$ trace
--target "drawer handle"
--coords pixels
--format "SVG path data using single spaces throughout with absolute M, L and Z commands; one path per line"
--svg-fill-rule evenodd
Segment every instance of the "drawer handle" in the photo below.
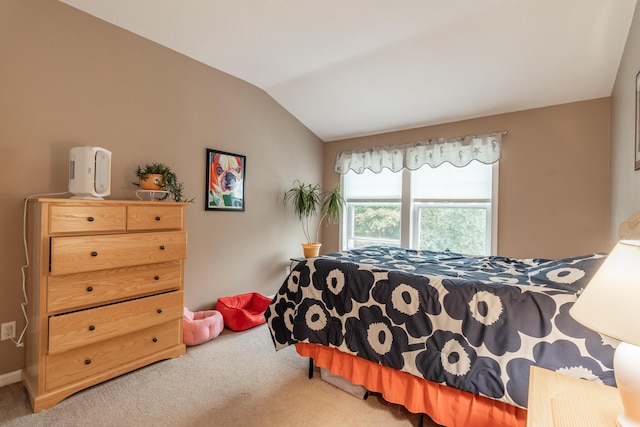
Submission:
M 94 252 L 91 252 L 91 256 L 93 257 L 97 257 L 98 253 L 96 251 L 92 251 Z
M 160 277 L 156 275 L 155 277 L 154 275 L 154 280 L 156 280 L 156 281 L 160 279 Z
M 93 222 L 94 221 L 94 217 L 90 217 L 92 216 L 88 217 L 87 219 L 89 222 Z
M 162 313 L 162 309 L 160 308 L 158 308 L 157 311 L 158 314 L 161 314 Z
M 153 337 L 152 340 L 154 343 L 158 342 L 158 338 L 157 337 Z
M 156 216 L 155 219 L 156 221 L 160 221 L 161 219 L 161 217 L 160 216 Z
M 90 286 L 86 288 L 87 292 L 91 292 L 93 291 L 93 287 L 91 286 Z
M 95 326 L 93 325 L 91 325 L 88 327 L 89 331 L 93 331 L 95 330 Z
M 86 359 L 84 363 L 86 364 L 84 365 L 88 365 L 91 364 L 91 360 L 90 359 Z
M 159 248 L 161 249 L 159 250 L 165 250 L 165 246 L 163 245 L 162 244 Z

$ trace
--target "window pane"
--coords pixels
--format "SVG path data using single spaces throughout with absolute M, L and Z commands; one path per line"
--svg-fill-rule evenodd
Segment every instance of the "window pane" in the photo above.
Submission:
M 419 207 L 419 248 L 434 251 L 448 251 L 465 254 L 478 255 L 486 255 L 487 209 L 480 207 Z
M 449 163 L 445 163 L 436 168 L 425 165 L 416 171 L 412 172 L 413 192 L 414 199 L 434 199 L 438 200 L 455 199 L 490 199 L 492 187 L 492 165 L 487 165 L 473 160 L 466 167 L 458 168 Z
M 360 198 L 377 199 L 400 199 L 402 190 L 402 172 L 395 173 L 387 169 L 383 169 L 380 173 L 374 173 L 368 170 L 360 174 L 350 171 L 345 175 L 344 182 L 344 193 L 346 199 Z
M 349 250 L 350 249 L 358 248 L 357 249 L 373 246 L 399 247 L 400 246 L 399 242 L 380 242 L 375 240 L 353 239 L 350 242 Z
M 400 241 L 400 221 L 401 217 L 400 204 L 388 204 L 362 203 L 360 204 L 353 204 L 354 230 L 353 237 L 362 237 L 382 239 L 391 239 Z

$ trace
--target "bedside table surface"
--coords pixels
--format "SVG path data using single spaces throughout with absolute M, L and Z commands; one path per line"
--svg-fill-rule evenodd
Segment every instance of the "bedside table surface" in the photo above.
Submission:
M 622 412 L 623 408 L 617 388 L 577 378 L 537 367 L 532 366 L 530 374 L 527 427 L 549 427 L 554 426 L 561 427 L 593 427 L 616 426 L 617 415 Z

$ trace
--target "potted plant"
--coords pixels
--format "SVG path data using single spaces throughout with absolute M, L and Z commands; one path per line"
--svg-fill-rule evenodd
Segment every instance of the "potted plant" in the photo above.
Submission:
M 312 184 L 303 182 L 295 179 L 293 187 L 284 193 L 283 203 L 290 203 L 293 207 L 296 214 L 301 221 L 301 223 L 306 241 L 302 244 L 305 256 L 306 258 L 318 256 L 321 245 L 319 241 L 320 226 L 325 219 L 330 223 L 338 223 L 340 219 L 341 214 L 344 204 L 344 199 L 342 195 L 339 182 L 331 191 L 321 191 L 319 184 Z M 320 218 L 314 235 L 311 234 L 310 227 L 310 219 L 320 213 Z
M 162 163 L 150 163 L 143 167 L 137 166 L 135 173 L 139 181 L 132 184 L 146 190 L 158 190 L 167 191 L 176 202 L 182 202 L 186 201 L 191 202 L 193 199 L 188 200 L 183 196 L 184 186 L 182 182 L 178 181 L 176 174 L 172 171 L 170 167 Z

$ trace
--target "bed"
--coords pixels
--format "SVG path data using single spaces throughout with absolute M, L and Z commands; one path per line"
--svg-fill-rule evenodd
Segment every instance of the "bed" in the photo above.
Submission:
M 310 357 L 316 364 L 380 394 L 389 402 L 401 404 L 411 412 L 428 414 L 436 423 L 448 426 L 525 426 L 529 370 L 534 365 L 614 386 L 613 355 L 616 343 L 574 321 L 568 311 L 606 256 L 598 253 L 557 260 L 521 259 L 493 256 L 478 257 L 378 246 L 335 253 L 297 262 L 264 313 L 276 350 L 294 345 L 301 356 Z

